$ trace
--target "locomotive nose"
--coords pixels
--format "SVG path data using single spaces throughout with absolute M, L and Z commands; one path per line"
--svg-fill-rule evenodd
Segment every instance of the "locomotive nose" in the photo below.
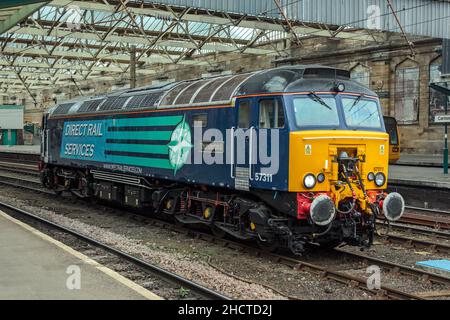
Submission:
M 399 193 L 393 192 L 392 192 L 384 199 L 383 204 L 383 213 L 386 218 L 390 221 L 396 221 L 401 218 L 404 212 L 405 208 L 405 203 L 403 198 Z

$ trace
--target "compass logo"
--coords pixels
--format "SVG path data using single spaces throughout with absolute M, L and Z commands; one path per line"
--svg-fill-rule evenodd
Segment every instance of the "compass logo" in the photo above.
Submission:
M 179 169 L 187 162 L 189 158 L 190 150 L 193 146 L 191 142 L 191 133 L 189 125 L 185 120 L 185 116 L 182 122 L 176 127 L 172 134 L 171 139 L 168 145 L 169 151 L 169 159 L 171 166 L 175 169 L 175 173 Z

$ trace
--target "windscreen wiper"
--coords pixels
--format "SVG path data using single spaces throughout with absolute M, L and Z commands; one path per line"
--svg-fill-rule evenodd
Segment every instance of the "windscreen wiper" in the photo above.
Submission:
M 308 95 L 312 100 L 324 106 L 330 110 L 332 110 L 332 108 L 320 97 L 314 92 L 311 91 Z
M 349 110 L 349 112 L 353 109 L 356 104 L 361 100 L 362 96 L 363 95 L 359 95 L 355 100 Z

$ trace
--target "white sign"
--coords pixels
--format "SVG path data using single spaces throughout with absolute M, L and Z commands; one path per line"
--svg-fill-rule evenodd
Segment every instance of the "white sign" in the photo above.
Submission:
M 450 123 L 450 115 L 439 115 L 435 116 L 435 122 L 438 123 Z
M 0 106 L 0 128 L 5 129 L 23 129 L 24 125 L 24 112 L 23 107 L 7 106 Z

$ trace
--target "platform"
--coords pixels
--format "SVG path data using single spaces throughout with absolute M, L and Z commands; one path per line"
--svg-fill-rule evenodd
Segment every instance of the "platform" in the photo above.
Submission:
M 401 154 L 400 158 L 397 162 L 396 165 L 418 166 L 431 167 L 438 167 L 442 168 L 443 160 L 443 156 L 441 155 L 432 155 L 426 154 L 428 155 L 420 154 Z
M 427 271 L 436 272 L 447 277 L 450 276 L 450 260 L 444 259 L 440 260 L 432 260 L 422 261 L 416 262 L 416 265 L 423 269 Z
M 405 166 L 394 165 L 389 166 L 389 171 L 388 184 L 418 187 L 440 188 L 445 189 L 450 189 L 450 175 L 443 175 L 443 168 L 429 167 Z
M 15 153 L 34 154 L 40 154 L 40 145 L 13 145 L 15 146 L 0 145 L 0 152 Z
M 63 300 L 70 299 L 135 300 L 150 299 L 155 300 L 161 298 L 135 283 L 78 252 L 29 226 L 11 217 L 0 211 L 0 299 L 22 299 L 45 300 L 54 299 Z M 74 274 L 65 272 L 73 270 L 74 266 L 80 268 L 80 289 L 68 289 L 67 284 L 68 278 Z

